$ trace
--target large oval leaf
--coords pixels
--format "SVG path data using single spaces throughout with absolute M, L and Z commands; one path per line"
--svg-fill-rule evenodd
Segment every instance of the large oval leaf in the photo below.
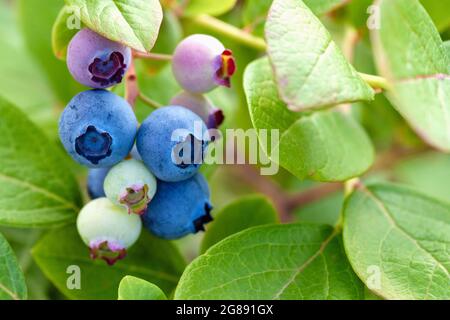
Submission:
M 151 283 L 141 279 L 135 277 L 129 276 L 125 276 L 121 281 L 119 285 L 118 294 L 118 300 L 166 300 L 167 298 L 162 290 L 158 287 Z
M 27 290 L 24 277 L 13 251 L 4 237 L 0 233 L 0 300 L 19 300 L 26 299 L 27 295 Z
M 347 61 L 341 51 L 331 38 L 330 34 L 319 20 L 301 0 L 274 0 L 266 23 L 265 32 L 268 45 L 268 51 L 281 97 L 291 110 L 298 111 L 363 100 L 373 100 L 374 92 Z
M 444 51 L 445 50 L 448 57 L 450 60 L 450 40 L 448 40 L 443 43 L 444 47 Z
M 137 243 L 130 249 L 126 258 L 116 263 L 113 267 L 109 266 L 103 261 L 89 259 L 89 251 L 78 235 L 75 226 L 68 226 L 56 230 L 46 235 L 32 250 L 32 255 L 41 269 L 60 291 L 70 298 L 77 299 L 116 299 L 118 286 L 123 277 L 130 275 L 150 281 L 160 287 L 166 294 L 170 294 L 175 287 L 181 274 L 185 268 L 185 263 L 179 252 L 172 243 L 154 237 L 147 233 L 143 234 Z M 81 289 L 69 289 L 66 284 L 71 274 L 67 272 L 69 266 L 79 266 Z
M 391 174 L 395 181 L 407 184 L 422 192 L 450 203 L 450 155 L 434 152 L 429 153 L 421 154 L 415 157 L 402 161 L 393 169 Z
M 352 270 L 345 256 L 340 234 L 331 227 L 311 224 L 295 224 L 291 225 L 272 225 L 253 228 L 227 238 L 213 247 L 197 259 L 185 270 L 175 293 L 175 299 L 259 299 L 263 300 L 274 299 L 292 300 L 297 299 L 361 299 L 364 294 L 363 286 Z
M 29 121 L 23 113 L 6 102 L 0 100 L 0 212 L 0 224 L 9 226 L 26 227 L 43 227 L 66 223 L 74 220 L 81 204 L 81 198 L 78 185 L 67 164 L 68 159 L 64 157 L 60 149 L 53 145 L 33 123 Z
M 267 224 L 273 224 L 278 222 L 278 216 L 272 204 L 264 196 L 256 195 L 241 198 L 231 203 L 222 209 L 218 214 L 214 216 L 214 220 L 208 227 L 202 242 L 201 251 L 204 252 L 210 247 L 227 237 L 241 231 L 255 226 Z
M 244 85 L 253 125 L 256 129 L 280 130 L 279 153 L 279 164 L 300 179 L 307 178 L 320 181 L 343 181 L 362 174 L 371 166 L 374 160 L 374 151 L 370 140 L 365 132 L 354 119 L 338 111 L 323 111 L 305 115 L 289 111 L 284 103 L 279 99 L 277 89 L 273 79 L 268 60 L 264 58 L 250 64 L 245 73 Z M 273 149 L 267 148 L 267 153 L 275 162 Z
M 16 19 L 17 13 L 5 2 L 0 2 L 0 46 L 3 50 L 0 50 L 0 96 L 23 110 L 40 128 L 44 129 L 46 134 L 55 136 L 57 119 L 54 109 L 57 108 L 57 97 L 52 89 L 48 79 L 42 71 L 41 67 L 37 64 L 35 58 L 27 47 L 19 30 Z
M 247 27 L 251 26 L 253 33 L 259 34 L 257 35 L 264 34 L 262 30 L 266 21 L 267 15 L 273 0 L 246 0 L 244 4 L 243 13 L 243 21 Z M 311 10 L 315 14 L 319 16 L 327 13 L 331 11 L 340 7 L 348 2 L 347 0 L 304 0 L 304 2 Z
M 163 12 L 159 0 L 98 0 L 94 1 L 86 0 L 66 0 L 66 4 L 79 12 L 81 20 L 86 26 L 107 38 L 124 44 L 139 51 L 145 51 L 149 52 L 153 47 L 157 39 L 163 16 Z
M 392 83 L 392 89 L 387 96 L 395 107 L 410 124 L 419 136 L 431 145 L 445 151 L 450 151 L 450 58 L 447 54 L 439 34 L 432 21 L 418 0 L 381 0 L 377 2 L 380 9 L 381 23 L 383 27 L 372 31 L 372 38 L 375 51 L 375 56 L 379 70 Z M 392 30 L 396 30 L 395 34 Z
M 380 281 L 374 281 L 370 289 L 382 297 L 389 299 L 450 299 L 450 278 L 449 274 L 450 264 L 450 205 L 405 188 L 392 185 L 377 184 L 367 187 L 361 186 L 349 197 L 344 210 L 345 219 L 344 228 L 344 241 L 347 254 L 354 269 L 361 279 L 368 284 L 378 276 Z M 372 272 L 379 271 L 378 275 Z

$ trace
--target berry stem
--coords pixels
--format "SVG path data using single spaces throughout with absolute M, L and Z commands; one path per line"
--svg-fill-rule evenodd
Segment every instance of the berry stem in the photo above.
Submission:
M 374 89 L 389 90 L 390 90 L 390 85 L 387 79 L 379 76 L 362 73 L 359 73 L 362 79 Z
M 359 185 L 362 183 L 360 179 L 361 178 L 354 178 L 345 182 L 344 187 L 344 189 L 345 197 L 349 197 L 357 187 Z
M 135 109 L 135 105 L 138 98 L 143 102 L 149 106 L 156 109 L 162 107 L 162 104 L 159 103 L 144 95 L 139 88 L 135 66 L 133 58 L 130 67 L 126 77 L 125 88 L 125 98 L 130 105 Z
M 158 102 L 157 102 L 143 94 L 142 92 L 139 92 L 138 97 L 142 102 L 153 108 L 158 109 L 156 108 L 161 108 L 163 105 Z
M 256 36 L 254 36 L 247 32 L 229 24 L 208 15 L 199 15 L 192 18 L 186 18 L 192 22 L 213 32 L 220 34 L 238 42 L 260 51 L 267 51 L 267 45 L 264 39 Z M 388 81 L 383 77 L 362 73 L 358 73 L 372 88 L 380 90 L 389 90 L 390 88 Z
M 144 59 L 160 61 L 171 61 L 173 57 L 174 56 L 166 54 L 150 53 L 146 53 L 135 51 L 133 53 L 133 57 L 137 59 Z
M 138 96 L 139 96 L 139 89 L 138 85 L 136 72 L 135 67 L 133 59 L 130 64 L 130 67 L 128 72 L 126 76 L 125 85 L 125 98 L 130 105 L 134 109 L 135 104 Z
M 267 47 L 264 39 L 254 36 L 249 33 L 229 24 L 208 15 L 199 15 L 188 19 L 199 26 L 200 26 L 227 37 L 241 43 L 253 48 L 257 50 L 265 51 Z

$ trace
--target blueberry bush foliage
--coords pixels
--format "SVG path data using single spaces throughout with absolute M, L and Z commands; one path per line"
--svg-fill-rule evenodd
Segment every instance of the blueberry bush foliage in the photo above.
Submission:
M 301 299 L 450 299 L 450 58 L 450 0 L 66 0 L 0 0 L 0 196 L 0 299 Z M 206 231 L 171 242 L 144 230 L 125 258 L 111 266 L 100 260 L 93 260 L 78 233 L 76 223 L 79 212 L 89 202 L 86 188 L 87 170 L 73 161 L 65 152 L 58 136 L 58 119 L 71 98 L 88 89 L 74 80 L 65 63 L 69 44 L 81 27 L 89 29 L 102 37 L 133 50 L 131 64 L 121 83 L 109 90 L 127 100 L 141 124 L 158 106 L 166 106 L 182 90 L 172 71 L 172 57 L 179 43 L 190 34 L 207 34 L 219 39 L 232 54 L 237 67 L 229 88 L 219 87 L 206 95 L 225 116 L 222 132 L 229 129 L 279 130 L 278 157 L 279 172 L 273 176 L 261 176 L 257 164 L 203 165 L 201 171 L 210 185 L 214 221 L 206 226 Z M 168 201 L 183 211 L 183 197 L 194 197 L 188 192 L 170 191 Z M 273 146 L 264 151 L 271 157 Z

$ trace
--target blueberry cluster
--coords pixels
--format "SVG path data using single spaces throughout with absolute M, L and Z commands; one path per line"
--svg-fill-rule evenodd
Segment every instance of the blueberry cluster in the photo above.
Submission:
M 68 47 L 67 65 L 70 72 L 77 81 L 93 89 L 79 94 L 70 101 L 61 116 L 59 126 L 60 139 L 65 149 L 74 160 L 89 168 L 88 183 L 88 193 L 92 200 L 81 211 L 77 220 L 77 226 L 80 236 L 90 249 L 92 258 L 101 258 L 111 265 L 126 255 L 126 250 L 136 242 L 143 226 L 155 235 L 167 239 L 175 239 L 204 230 L 204 225 L 212 220 L 209 187 L 203 176 L 198 173 L 209 144 L 213 140 L 209 134 L 209 129 L 218 127 L 223 122 L 223 114 L 203 94 L 221 85 L 230 87 L 230 79 L 236 68 L 233 56 L 217 39 L 204 35 L 192 35 L 179 44 L 173 56 L 173 73 L 184 91 L 172 99 L 170 106 L 157 109 L 139 126 L 132 108 L 126 100 L 105 89 L 120 83 L 128 70 L 132 57 L 131 49 L 120 44 L 109 40 L 89 29 L 82 29 L 72 39 Z

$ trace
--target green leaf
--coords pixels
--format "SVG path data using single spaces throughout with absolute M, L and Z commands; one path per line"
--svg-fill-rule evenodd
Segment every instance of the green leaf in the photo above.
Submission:
M 56 128 L 57 116 L 54 111 L 57 104 L 57 99 L 52 91 L 48 80 L 33 58 L 30 52 L 26 46 L 18 29 L 15 12 L 6 2 L 0 2 L 0 47 L 4 50 L 0 50 L 0 92 L 0 96 L 19 107 L 50 136 L 57 132 Z
M 25 115 L 7 102 L 0 100 L 0 135 L 3 139 L 0 139 L 0 225 L 23 227 L 44 227 L 67 223 L 74 220 L 81 204 L 81 198 L 77 182 L 73 176 L 60 149 L 53 145 L 35 125 L 27 119 Z
M 144 280 L 135 277 L 129 276 L 125 276 L 121 281 L 119 285 L 118 294 L 118 300 L 167 300 L 167 297 L 161 289 L 155 285 Z
M 0 233 L 0 300 L 23 300 L 27 298 L 27 290 L 24 277 L 13 251 L 4 237 Z
M 409 184 L 419 191 L 429 194 L 430 196 L 437 197 L 447 202 L 450 202 L 450 156 L 445 154 L 430 152 L 401 162 L 394 168 L 392 174 L 395 181 Z
M 27 297 L 28 300 L 47 300 L 52 297 L 55 298 L 53 287 L 50 281 L 46 278 L 32 258 L 30 252 L 33 246 L 40 238 L 44 234 L 45 230 L 37 229 L 23 229 L 0 227 L 0 233 L 2 233 L 9 243 L 16 256 L 25 279 L 26 286 L 28 290 Z
M 352 113 L 359 121 L 365 129 L 378 150 L 385 150 L 390 148 L 394 142 L 398 143 L 400 131 L 410 133 L 408 126 L 383 94 L 377 94 L 372 102 L 359 102 L 352 105 Z M 353 64 L 358 70 L 367 74 L 376 74 L 376 68 L 368 34 L 364 39 L 357 44 L 354 51 L 354 55 Z M 365 1 L 353 1 L 349 4 L 350 8 L 360 5 Z M 367 20 L 366 10 L 362 10 Z M 368 0 L 371 4 L 374 0 Z M 415 135 L 411 131 L 411 135 Z M 364 7 L 367 8 L 370 4 Z
M 231 10 L 235 5 L 237 0 L 222 0 L 218 1 L 204 0 L 189 0 L 183 12 L 184 16 L 194 16 L 202 14 L 206 14 L 210 15 L 217 16 L 221 15 Z
M 158 0 L 99 0 L 95 1 L 85 0 L 66 0 L 66 4 L 78 10 L 83 24 L 105 37 L 114 41 L 122 43 L 139 51 L 146 52 L 150 52 L 156 42 L 163 17 L 162 7 Z
M 444 49 L 445 50 L 448 57 L 450 60 L 450 40 L 446 41 L 443 43 Z
M 373 301 L 382 300 L 384 299 L 378 296 L 374 293 L 371 291 L 366 287 L 365 290 L 365 295 L 364 300 L 369 300 Z
M 450 0 L 421 0 L 421 4 L 424 6 L 428 13 L 430 15 L 439 31 L 443 31 L 450 26 L 450 16 L 448 13 L 450 6 Z
M 222 209 L 214 218 L 214 222 L 209 225 L 202 242 L 201 248 L 201 252 L 204 252 L 212 246 L 231 235 L 252 227 L 267 224 L 273 224 L 278 222 L 278 216 L 272 204 L 264 196 L 256 195 L 254 196 L 247 196 L 239 199 L 231 203 Z
M 243 15 L 243 21 L 246 26 L 252 26 L 253 32 L 259 35 L 263 35 L 263 28 L 266 21 L 267 15 L 273 0 L 248 0 L 244 2 Z M 338 8 L 340 6 L 348 2 L 345 0 L 304 0 L 304 2 L 311 10 L 315 15 L 320 16 L 333 10 Z
M 280 130 L 279 155 L 279 164 L 300 179 L 308 178 L 319 181 L 341 181 L 361 175 L 371 166 L 374 160 L 374 152 L 373 147 L 367 135 L 358 123 L 351 117 L 345 115 L 339 111 L 329 110 L 302 116 L 298 113 L 289 111 L 286 106 L 278 97 L 277 89 L 272 77 L 268 60 L 264 58 L 251 64 L 246 70 L 244 84 L 253 125 L 257 129 Z M 273 150 L 267 148 L 267 153 L 274 161 Z
M 61 60 L 66 60 L 67 49 L 70 42 L 73 37 L 79 30 L 75 29 L 77 28 L 71 29 L 68 26 L 68 22 L 75 18 L 74 13 L 68 6 L 64 6 L 61 10 L 53 26 L 52 31 L 52 46 L 53 52 L 56 57 Z
M 331 11 L 335 10 L 340 7 L 347 4 L 349 0 L 304 0 L 303 2 L 309 7 L 314 14 L 319 16 L 327 13 Z
M 388 94 L 388 98 L 399 112 L 425 141 L 435 147 L 445 151 L 450 151 L 450 78 L 449 73 L 450 61 L 438 32 L 436 28 L 424 9 L 417 0 L 379 0 L 382 29 L 372 31 L 372 38 L 379 72 L 390 81 L 392 89 Z M 391 30 L 396 30 L 395 35 Z
M 58 229 L 46 235 L 32 250 L 32 254 L 37 263 L 47 277 L 53 282 L 56 287 L 68 297 L 74 299 L 116 299 L 118 286 L 123 277 L 130 275 L 138 277 L 151 282 L 158 286 L 168 295 L 174 289 L 185 266 L 185 262 L 178 251 L 172 243 L 157 238 L 144 232 L 139 241 L 130 249 L 126 258 L 116 263 L 113 267 L 109 266 L 103 261 L 89 259 L 89 251 L 80 238 L 74 225 L 66 227 Z M 80 266 L 81 275 L 81 290 L 68 290 L 66 283 L 70 275 L 66 271 L 70 265 Z
M 346 251 L 353 268 L 362 280 L 368 285 L 373 279 L 373 270 L 379 270 L 381 278 L 380 285 L 369 288 L 378 295 L 387 299 L 450 299 L 449 273 L 450 263 L 448 258 L 450 254 L 450 205 L 424 195 L 418 192 L 400 186 L 381 184 L 376 184 L 367 187 L 361 186 L 348 199 L 344 209 L 344 240 Z
M 291 225 L 276 225 L 262 226 L 249 229 L 228 238 L 213 247 L 189 265 L 181 278 L 175 294 L 175 299 L 208 299 L 269 300 L 280 299 L 285 300 L 306 299 L 361 299 L 364 293 L 363 286 L 352 270 L 345 256 L 340 234 L 331 227 L 311 224 L 293 224 Z
M 375 92 L 366 84 L 355 70 L 346 60 L 342 52 L 331 38 L 330 34 L 319 20 L 301 0 L 274 0 L 267 21 L 265 30 L 268 47 L 268 53 L 272 64 L 281 98 L 286 102 L 289 108 L 294 111 L 322 108 L 328 106 L 364 100 L 372 100 Z

